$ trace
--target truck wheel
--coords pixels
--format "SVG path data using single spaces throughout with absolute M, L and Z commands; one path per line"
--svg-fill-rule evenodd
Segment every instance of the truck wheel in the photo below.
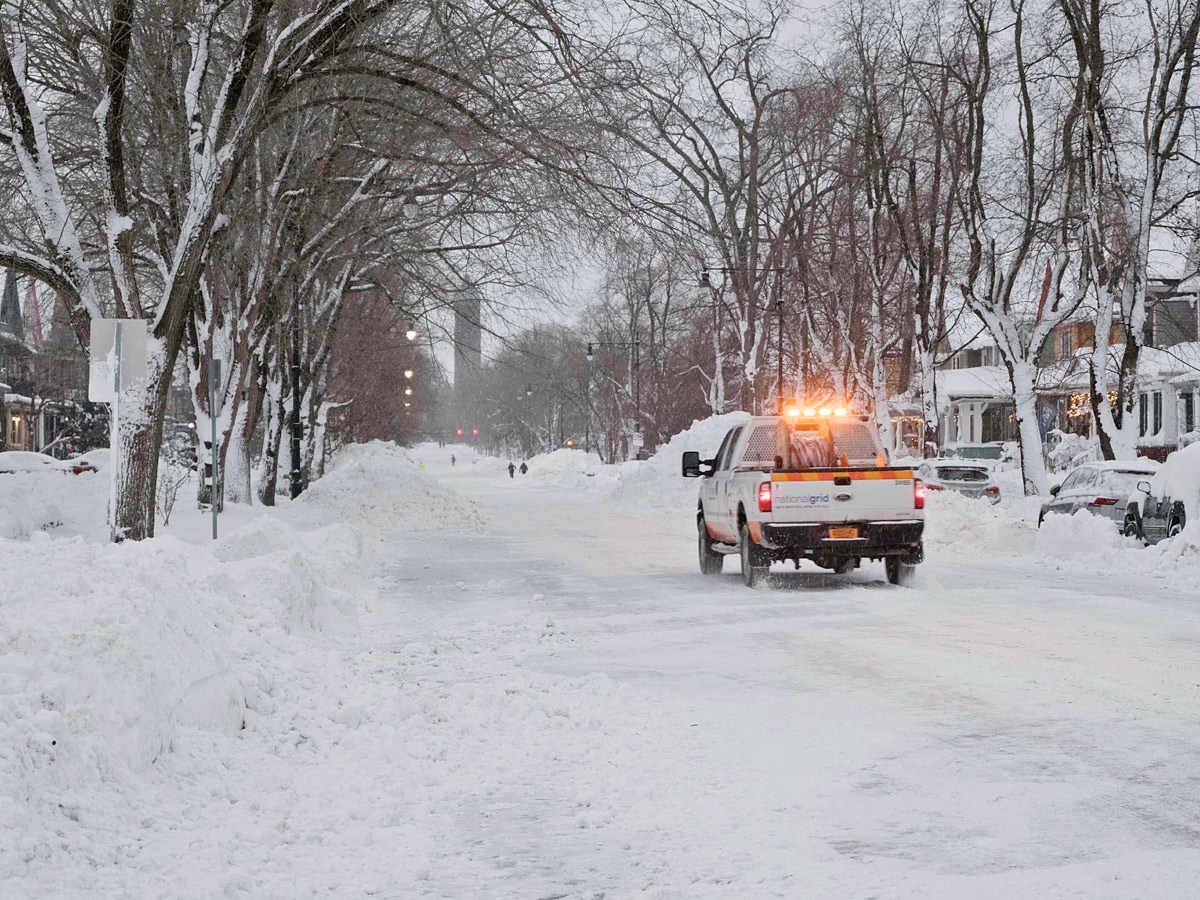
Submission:
M 702 574 L 711 576 L 721 574 L 723 567 L 723 554 L 717 553 L 712 547 L 712 540 L 708 532 L 704 518 L 702 514 L 697 517 L 698 530 L 699 562 L 700 570 Z
M 898 556 L 887 556 L 885 560 L 887 579 L 891 584 L 899 586 L 910 586 L 915 570 L 915 565 L 903 563 Z
M 747 523 L 743 523 L 740 535 L 740 549 L 742 580 L 747 587 L 756 587 L 768 574 L 768 564 L 762 552 L 752 541 Z

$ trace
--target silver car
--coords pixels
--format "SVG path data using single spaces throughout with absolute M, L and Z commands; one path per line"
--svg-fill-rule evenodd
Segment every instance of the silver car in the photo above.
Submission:
M 995 484 L 993 476 L 993 464 L 990 460 L 959 458 L 936 458 L 923 461 L 916 472 L 925 483 L 928 491 L 951 490 L 968 497 L 985 498 L 994 504 L 1000 501 L 1000 488 Z
M 1123 526 L 1130 494 L 1135 492 L 1138 482 L 1146 480 L 1157 471 L 1159 465 L 1155 460 L 1139 460 L 1094 462 L 1084 464 L 1073 470 L 1060 485 L 1051 489 L 1051 497 L 1042 506 L 1038 521 L 1039 527 L 1047 514 L 1054 513 L 1069 515 L 1082 510 L 1111 519 L 1118 530 Z

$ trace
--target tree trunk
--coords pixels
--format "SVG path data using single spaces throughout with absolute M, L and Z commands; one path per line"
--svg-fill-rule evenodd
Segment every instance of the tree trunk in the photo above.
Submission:
M 286 411 L 283 397 L 282 382 L 276 378 L 268 377 L 264 404 L 266 412 L 265 432 L 259 470 L 259 485 L 258 489 L 260 502 L 265 506 L 275 506 L 279 452 L 286 419 Z
M 1038 423 L 1034 387 L 1035 368 L 1029 361 L 1018 361 L 1009 364 L 1010 378 L 1012 386 L 1021 452 L 1022 473 L 1026 496 L 1046 494 L 1049 482 L 1042 453 L 1042 441 Z

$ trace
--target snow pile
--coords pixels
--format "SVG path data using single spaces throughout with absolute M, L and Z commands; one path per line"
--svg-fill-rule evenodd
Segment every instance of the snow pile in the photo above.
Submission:
M 331 471 L 311 486 L 300 498 L 299 505 L 319 513 L 321 521 L 343 520 L 380 535 L 385 532 L 399 530 L 426 530 L 459 527 L 479 527 L 486 522 L 485 514 L 477 504 L 444 488 L 433 478 L 423 472 L 407 452 L 392 442 L 375 441 L 367 444 L 352 444 L 342 449 L 333 460 Z
M 927 548 L 944 554 L 968 554 L 982 549 L 1012 553 L 1022 553 L 1031 549 L 1036 531 L 1036 512 L 1032 518 L 1023 509 L 1024 504 L 1010 503 L 992 504 L 985 500 L 967 497 L 955 491 L 927 492 L 924 540 Z
M 683 453 L 696 450 L 704 460 L 715 456 L 725 435 L 729 429 L 747 421 L 751 416 L 744 412 L 733 412 L 696 421 L 687 429 L 677 434 L 659 448 L 649 460 L 628 463 L 620 468 L 621 481 L 616 496 L 624 502 L 663 509 L 694 507 L 697 491 L 697 480 L 681 477 L 681 461 Z
M 305 646 L 298 636 L 312 630 L 336 631 L 373 603 L 373 589 L 361 574 L 363 543 L 357 531 L 342 523 L 306 533 L 275 517 L 264 516 L 213 545 L 192 546 L 172 537 L 115 545 L 36 534 L 28 541 L 0 541 L 8 584 L 0 611 L 0 873 L 16 872 L 62 843 L 62 830 L 86 808 L 93 817 L 106 806 L 103 796 L 117 785 L 135 783 L 144 768 L 172 747 L 182 729 L 200 728 L 234 735 L 283 667 Z
M 55 529 L 64 534 L 88 534 L 99 529 L 104 529 L 109 480 L 105 474 L 87 473 L 79 475 L 57 472 L 0 474 L 0 538 L 8 539 L 27 538 L 35 532 Z
M 597 453 L 565 448 L 560 448 L 549 453 L 535 456 L 526 461 L 528 468 L 526 478 L 535 483 L 550 486 L 567 486 L 589 491 L 605 493 L 616 487 L 620 476 L 619 467 L 605 466 Z M 517 478 L 523 477 L 518 473 Z
M 1047 515 L 1036 536 L 1035 547 L 1039 553 L 1054 557 L 1103 562 L 1125 551 L 1139 551 L 1142 545 L 1137 540 L 1124 537 L 1111 519 L 1080 510 L 1069 516 L 1058 514 Z

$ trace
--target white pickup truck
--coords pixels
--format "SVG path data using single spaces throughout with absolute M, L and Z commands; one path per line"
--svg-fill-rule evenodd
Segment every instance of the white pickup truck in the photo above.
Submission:
M 711 575 L 720 574 L 724 555 L 740 554 L 743 581 L 750 587 L 762 580 L 773 561 L 809 559 L 840 574 L 851 571 L 863 558 L 884 559 L 889 582 L 904 585 L 923 556 L 925 486 L 911 468 L 890 466 L 871 417 L 838 412 L 806 415 L 791 409 L 787 415 L 754 417 L 729 431 L 714 458 L 702 461 L 698 452 L 684 453 L 682 463 L 683 477 L 703 477 L 696 514 L 701 572 Z

